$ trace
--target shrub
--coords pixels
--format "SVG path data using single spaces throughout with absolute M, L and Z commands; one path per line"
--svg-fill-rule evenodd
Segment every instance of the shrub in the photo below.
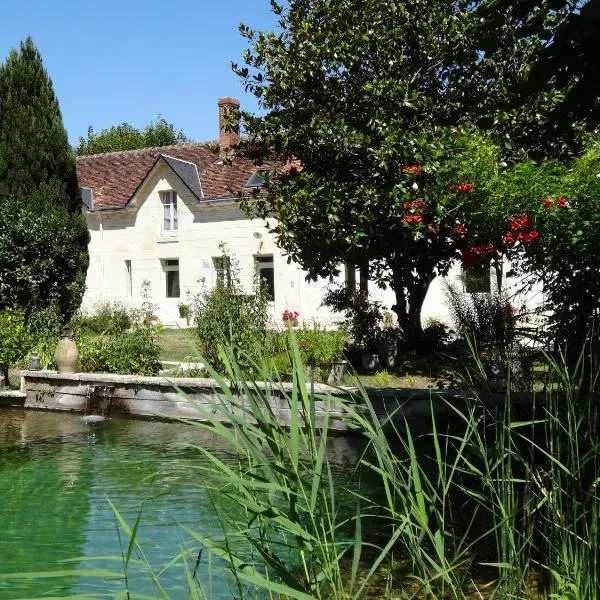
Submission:
M 71 320 L 70 326 L 75 334 L 118 334 L 130 329 L 133 324 L 134 318 L 132 312 L 126 307 L 118 302 L 104 302 L 96 305 L 93 312 L 89 314 L 78 313 Z
M 275 343 L 276 354 L 271 360 L 271 366 L 282 376 L 288 376 L 292 371 L 292 363 L 289 350 L 292 346 L 294 337 L 299 349 L 302 363 L 310 368 L 315 379 L 325 379 L 332 365 L 342 358 L 348 335 L 344 330 L 325 330 L 315 324 L 312 328 L 303 326 L 293 332 L 287 331 L 280 333 Z
M 28 352 L 31 344 L 31 339 L 26 327 L 23 312 L 18 309 L 4 309 L 0 311 L 0 372 L 4 375 L 5 381 L 8 381 L 8 367 L 24 359 Z
M 258 282 L 255 282 L 253 294 L 246 294 L 235 281 L 231 285 L 217 284 L 213 289 L 198 296 L 195 301 L 195 311 L 196 327 L 202 355 L 221 370 L 223 366 L 218 355 L 219 346 L 234 348 L 237 361 L 246 366 L 260 361 L 264 353 L 267 340 L 268 300 L 266 295 Z
M 374 351 L 378 342 L 379 326 L 383 316 L 381 303 L 370 301 L 366 295 L 355 289 L 339 286 L 328 291 L 323 300 L 323 305 L 343 314 L 345 318 L 345 325 L 352 341 L 359 349 Z
M 32 312 L 27 321 L 27 327 L 32 339 L 31 348 L 39 354 L 41 366 L 44 370 L 54 368 L 54 355 L 63 324 L 58 306 L 51 305 L 46 308 Z
M 446 295 L 452 320 L 457 332 L 464 337 L 469 337 L 480 347 L 488 347 L 504 350 L 512 346 L 516 338 L 516 318 L 508 301 L 502 293 L 484 294 L 469 294 L 461 292 L 447 283 L 446 288 Z
M 77 343 L 80 354 L 80 367 L 82 371 L 145 375 L 149 376 L 158 374 L 161 367 L 159 359 L 160 349 L 157 342 L 155 329 L 142 325 L 135 325 L 131 330 L 122 332 L 118 334 L 104 334 L 98 335 L 82 334 L 77 337 Z

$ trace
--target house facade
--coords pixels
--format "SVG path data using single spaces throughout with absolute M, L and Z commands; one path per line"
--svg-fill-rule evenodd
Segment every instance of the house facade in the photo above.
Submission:
M 140 307 L 145 300 L 154 304 L 158 320 L 168 326 L 184 326 L 186 322 L 179 314 L 179 304 L 189 304 L 194 295 L 211 288 L 227 271 L 227 259 L 243 286 L 250 291 L 255 276 L 259 275 L 268 285 L 273 322 L 281 326 L 281 315 L 286 310 L 298 312 L 300 321 L 333 325 L 339 317 L 321 304 L 324 293 L 331 284 L 358 279 L 358 274 L 342 269 L 338 279 L 306 282 L 306 272 L 297 264 L 289 261 L 279 248 L 265 221 L 251 218 L 239 208 L 239 196 L 260 184 L 260 173 L 251 161 L 239 158 L 224 161 L 221 153 L 237 143 L 236 134 L 223 131 L 223 116 L 228 107 L 240 105 L 234 98 L 219 99 L 220 150 L 209 144 L 191 144 L 78 157 L 77 168 L 90 236 L 89 250 L 90 260 L 82 311 L 92 311 L 99 303 L 117 301 L 132 307 Z M 432 284 L 425 302 L 422 317 L 434 316 L 447 321 L 448 316 L 441 279 Z M 370 285 L 370 295 L 389 308 L 394 302 L 393 293 Z M 450 280 L 461 277 L 458 265 L 449 275 Z

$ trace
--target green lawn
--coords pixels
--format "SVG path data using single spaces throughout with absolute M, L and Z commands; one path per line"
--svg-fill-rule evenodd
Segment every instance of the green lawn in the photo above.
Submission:
M 158 335 L 158 341 L 161 349 L 160 356 L 160 361 L 184 361 L 191 358 L 195 362 L 199 357 L 199 350 L 198 350 L 196 333 L 194 328 L 180 329 L 168 329 L 164 328 Z

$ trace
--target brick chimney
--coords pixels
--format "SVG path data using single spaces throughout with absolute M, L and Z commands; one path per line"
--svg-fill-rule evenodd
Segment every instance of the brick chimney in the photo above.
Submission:
M 236 131 L 233 130 L 229 131 L 224 131 L 224 123 L 228 112 L 238 110 L 240 106 L 240 102 L 236 98 L 225 97 L 218 100 L 219 122 L 219 132 L 220 134 L 219 141 L 221 153 L 226 153 L 234 147 L 238 145 L 240 140 L 239 126 Z

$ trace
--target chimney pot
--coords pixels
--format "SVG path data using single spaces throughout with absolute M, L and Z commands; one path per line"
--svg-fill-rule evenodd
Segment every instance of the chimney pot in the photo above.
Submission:
M 238 145 L 240 141 L 239 127 L 235 130 L 225 131 L 224 125 L 228 112 L 240 109 L 240 101 L 234 98 L 228 97 L 223 97 L 218 100 L 219 128 L 219 143 L 221 153 L 226 153 L 230 150 Z

